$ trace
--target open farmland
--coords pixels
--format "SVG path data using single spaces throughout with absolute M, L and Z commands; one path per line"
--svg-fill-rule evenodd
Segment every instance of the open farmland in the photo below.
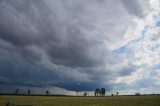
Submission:
M 45 96 L 0 96 L 0 106 L 5 106 L 8 101 L 11 104 L 15 104 L 12 106 L 160 106 L 160 96 L 130 96 L 106 97 L 63 97 Z

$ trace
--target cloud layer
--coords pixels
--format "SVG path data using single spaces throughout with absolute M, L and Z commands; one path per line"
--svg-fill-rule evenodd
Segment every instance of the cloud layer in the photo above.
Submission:
M 160 85 L 158 77 L 160 59 L 159 38 L 160 34 L 159 29 L 160 26 L 158 20 L 160 19 L 159 14 L 160 8 L 158 4 L 160 4 L 158 0 L 142 0 L 140 1 L 136 0 L 132 1 L 126 0 L 81 0 L 82 1 L 68 0 L 64 1 L 60 0 L 26 0 L 2 0 L 0 3 L 0 76 L 0 84 L 9 84 L 44 87 L 49 86 L 54 86 L 72 90 L 93 90 L 98 87 L 105 87 L 108 89 L 115 89 L 120 90 L 126 88 L 130 89 L 139 88 L 146 88 L 149 86 L 154 86 L 155 88 Z

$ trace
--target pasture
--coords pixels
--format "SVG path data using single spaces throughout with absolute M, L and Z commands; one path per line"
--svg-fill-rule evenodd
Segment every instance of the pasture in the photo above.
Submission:
M 75 97 L 69 96 L 65 97 L 47 96 L 0 96 L 0 106 L 5 106 L 7 102 L 8 102 L 15 105 L 12 106 L 160 106 L 160 96 L 123 96 L 105 97 Z

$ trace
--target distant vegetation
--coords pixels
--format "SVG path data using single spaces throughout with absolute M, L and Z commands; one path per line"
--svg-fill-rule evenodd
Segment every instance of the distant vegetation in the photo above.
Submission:
M 106 94 L 105 89 L 106 88 L 100 88 L 102 89 L 98 88 L 95 90 L 95 96 L 105 96 L 105 92 Z

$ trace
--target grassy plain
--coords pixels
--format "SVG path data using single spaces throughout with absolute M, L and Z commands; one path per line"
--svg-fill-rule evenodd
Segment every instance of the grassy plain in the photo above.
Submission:
M 106 97 L 63 97 L 45 96 L 0 96 L 0 106 L 5 106 L 7 102 L 10 102 L 12 104 L 16 104 L 13 106 L 23 106 L 27 105 L 34 106 L 160 106 L 160 96 L 124 96 Z

